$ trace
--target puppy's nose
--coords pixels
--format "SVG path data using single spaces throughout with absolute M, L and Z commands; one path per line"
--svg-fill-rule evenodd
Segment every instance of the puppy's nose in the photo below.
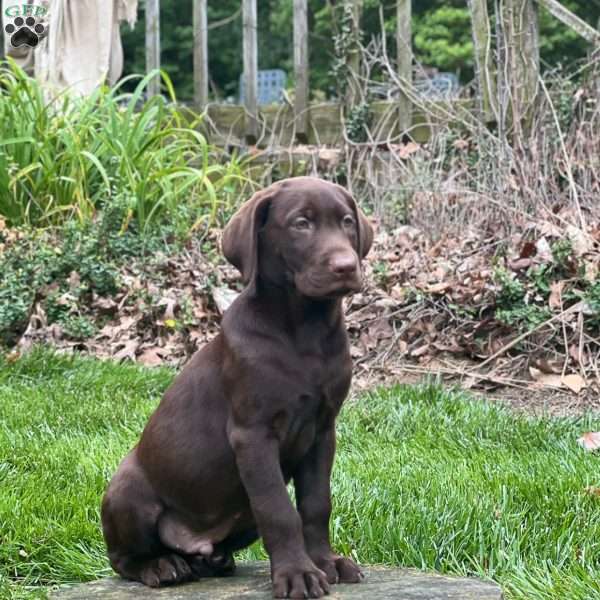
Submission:
M 357 268 L 357 261 L 355 257 L 346 253 L 345 255 L 338 255 L 333 257 L 330 262 L 330 267 L 333 272 L 338 275 L 349 275 L 355 272 Z

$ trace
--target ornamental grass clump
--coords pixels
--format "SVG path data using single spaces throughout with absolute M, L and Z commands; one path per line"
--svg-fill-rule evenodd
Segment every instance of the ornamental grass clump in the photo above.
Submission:
M 245 181 L 242 161 L 225 156 L 212 146 L 198 130 L 202 117 L 186 112 L 176 105 L 173 87 L 167 75 L 160 73 L 167 98 L 158 95 L 145 101 L 146 86 L 158 72 L 149 73 L 146 77 L 130 76 L 111 89 L 103 85 L 86 99 L 64 93 L 50 101 L 41 86 L 11 62 L 0 67 L 0 214 L 10 226 L 52 227 L 73 219 L 85 222 L 93 219 L 96 213 L 113 202 L 125 207 L 123 227 L 134 221 L 142 232 L 160 220 L 179 220 L 189 229 L 212 225 L 222 209 L 227 213 L 240 185 Z M 140 80 L 132 93 L 125 93 L 124 88 L 133 80 Z

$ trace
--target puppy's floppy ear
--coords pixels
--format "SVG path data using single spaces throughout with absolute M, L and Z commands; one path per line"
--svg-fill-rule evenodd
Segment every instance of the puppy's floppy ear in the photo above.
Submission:
M 252 197 L 241 206 L 231 219 L 223 232 L 222 243 L 222 249 L 226 259 L 241 272 L 244 283 L 248 284 L 253 282 L 256 276 L 258 260 L 258 233 L 261 227 L 266 221 L 269 205 L 273 195 L 272 190 L 266 189 L 255 193 Z
M 361 259 L 365 258 L 371 248 L 374 234 L 373 229 L 363 211 L 359 208 L 357 203 L 351 194 L 344 188 L 336 184 L 339 190 L 341 190 L 347 202 L 348 202 L 354 213 L 357 224 L 358 234 L 358 253 Z
M 359 241 L 359 254 L 361 259 L 366 257 L 373 243 L 374 232 L 372 227 L 365 215 L 355 202 L 356 217 L 358 221 Z

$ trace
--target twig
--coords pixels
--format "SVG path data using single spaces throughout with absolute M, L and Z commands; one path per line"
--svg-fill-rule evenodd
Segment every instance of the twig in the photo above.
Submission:
M 553 322 L 558 320 L 571 313 L 581 309 L 581 303 L 577 303 L 569 308 L 554 316 L 526 332 L 520 335 L 474 368 L 480 369 L 485 366 L 528 337 L 537 331 Z

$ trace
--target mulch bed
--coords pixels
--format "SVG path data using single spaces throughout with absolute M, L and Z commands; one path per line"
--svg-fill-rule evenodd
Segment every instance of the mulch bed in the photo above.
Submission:
M 526 223 L 521 232 L 499 241 L 496 233 L 466 230 L 459 235 L 432 241 L 420 230 L 406 225 L 377 235 L 365 267 L 365 290 L 346 300 L 347 322 L 355 368 L 355 390 L 395 381 L 413 381 L 432 374 L 459 382 L 464 387 L 490 394 L 503 390 L 514 406 L 527 406 L 527 396 L 538 409 L 549 395 L 563 398 L 562 407 L 595 408 L 598 395 L 597 361 L 600 354 L 600 330 L 597 309 L 585 299 L 584 289 L 598 280 L 600 228 L 562 230 L 549 222 Z M 33 307 L 28 327 L 12 351 L 14 357 L 37 343 L 49 344 L 63 351 L 77 351 L 103 358 L 135 362 L 149 366 L 166 365 L 179 366 L 217 334 L 222 313 L 240 289 L 239 273 L 220 259 L 210 259 L 200 250 L 207 245 L 193 242 L 175 256 L 158 255 L 131 263 L 121 269 L 119 292 L 111 297 L 93 296 L 86 311 L 101 327 L 91 339 L 80 341 L 70 339 L 57 323 L 49 324 L 40 302 Z M 547 318 L 525 329 L 498 319 L 498 311 L 506 295 L 506 282 L 498 281 L 499 268 L 510 281 L 520 282 L 524 303 L 547 311 Z M 557 240 L 569 239 L 569 250 L 559 266 L 551 248 Z M 545 273 L 546 295 L 532 275 L 535 271 Z M 209 242 L 218 244 L 220 232 L 214 232 Z M 79 281 L 75 271 L 71 276 L 75 287 Z

